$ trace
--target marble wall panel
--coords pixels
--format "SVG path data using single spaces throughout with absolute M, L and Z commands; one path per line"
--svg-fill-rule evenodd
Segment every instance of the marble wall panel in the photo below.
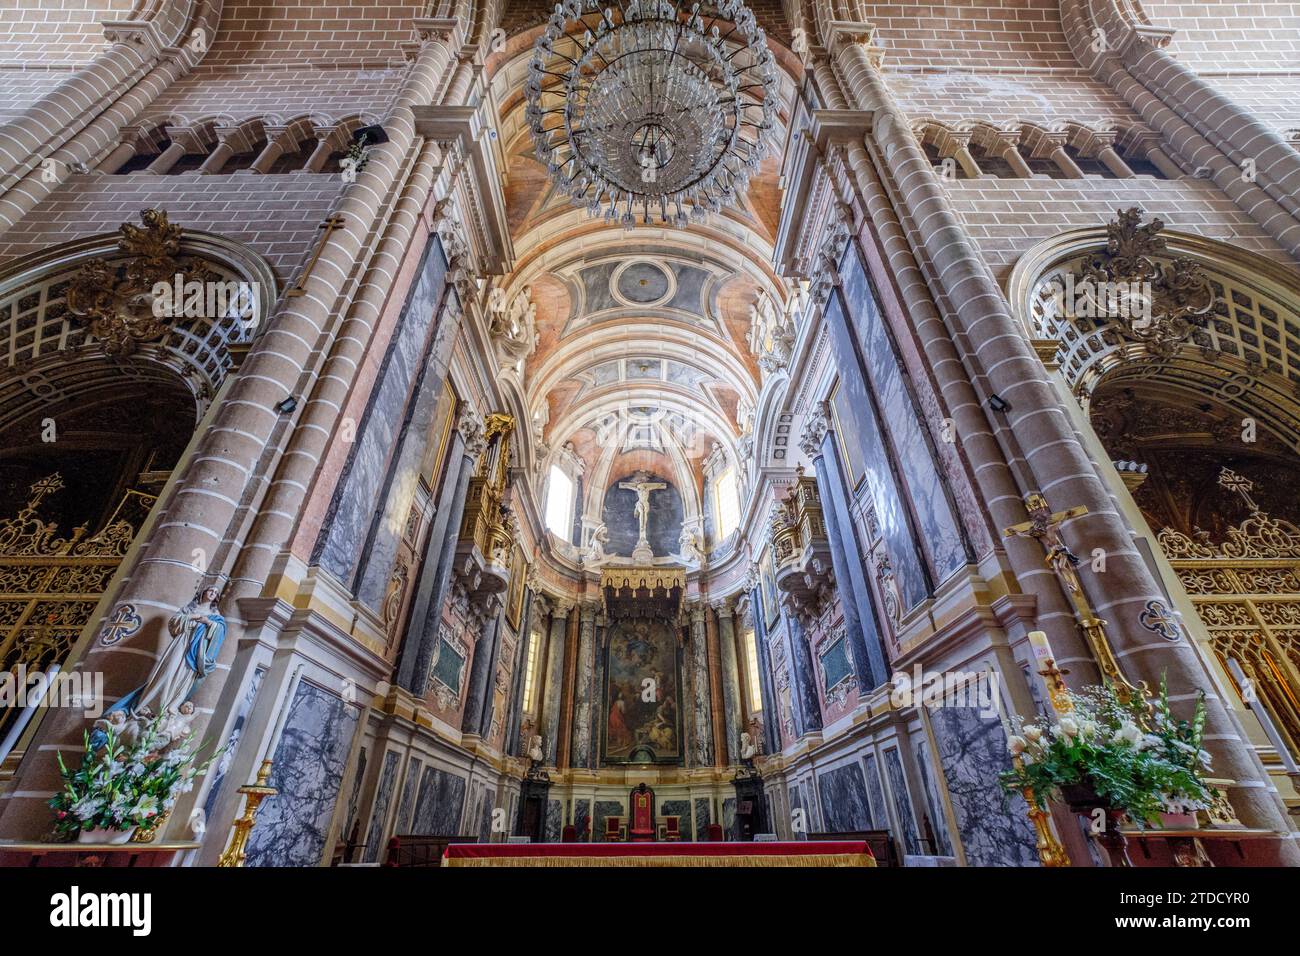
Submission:
M 279 792 L 263 803 L 247 846 L 247 866 L 316 866 L 321 862 L 360 712 L 337 696 L 303 680 L 295 687 L 273 759 L 270 783 Z
M 1005 730 L 997 717 L 983 718 L 977 708 L 939 707 L 930 711 L 939 764 L 944 774 L 962 847 L 969 866 L 1029 866 L 1038 864 L 1034 830 L 1027 817 L 1027 807 L 1020 795 L 1006 796 L 998 783 L 998 773 L 1010 767 Z

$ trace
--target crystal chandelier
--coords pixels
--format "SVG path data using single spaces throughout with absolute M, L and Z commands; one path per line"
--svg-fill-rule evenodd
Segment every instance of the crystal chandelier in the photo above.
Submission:
M 593 0 L 568 0 L 556 6 L 544 33 L 537 39 L 526 85 L 526 119 L 532 131 L 538 160 L 546 164 L 560 191 L 593 214 L 631 228 L 637 220 L 687 225 L 688 218 L 703 219 L 706 210 L 716 212 L 743 190 L 765 152 L 776 111 L 776 73 L 771 52 L 752 12 L 739 0 L 719 0 L 715 17 L 700 13 L 700 6 L 656 0 L 631 0 L 604 5 Z

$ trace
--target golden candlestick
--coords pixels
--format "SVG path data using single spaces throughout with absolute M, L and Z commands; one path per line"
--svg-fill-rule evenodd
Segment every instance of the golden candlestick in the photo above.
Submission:
M 1043 867 L 1070 867 L 1070 860 L 1064 848 L 1056 838 L 1048 821 L 1049 813 L 1036 805 L 1034 791 L 1030 786 L 1021 790 L 1028 806 L 1028 813 L 1036 832 L 1036 848 Z M 1018 754 L 1012 758 L 1015 769 L 1020 770 L 1024 763 Z
M 218 867 L 244 867 L 246 856 L 246 844 L 253 828 L 258 807 L 265 798 L 277 794 L 278 790 L 268 785 L 272 762 L 269 758 L 263 761 L 254 784 L 239 787 L 238 792 L 247 795 L 243 814 L 234 822 L 230 844 L 218 860 Z

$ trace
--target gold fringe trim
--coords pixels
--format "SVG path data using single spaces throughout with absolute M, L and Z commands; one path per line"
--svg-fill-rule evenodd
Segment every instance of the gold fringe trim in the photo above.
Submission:
M 442 865 L 450 867 L 654 867 L 820 867 L 840 868 L 877 866 L 874 857 L 866 854 L 826 854 L 758 855 L 739 854 L 726 856 L 710 855 L 590 857 L 559 856 L 467 857 L 445 858 Z

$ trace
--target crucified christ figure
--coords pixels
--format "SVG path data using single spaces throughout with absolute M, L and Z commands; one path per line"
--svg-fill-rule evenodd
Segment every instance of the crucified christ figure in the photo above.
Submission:
M 637 472 L 633 477 L 633 481 L 621 482 L 619 488 L 634 491 L 637 495 L 637 503 L 635 507 L 635 512 L 639 525 L 639 540 L 637 544 L 648 543 L 647 534 L 649 511 L 649 495 L 651 491 L 666 488 L 666 483 L 649 481 L 650 477 L 646 472 Z

